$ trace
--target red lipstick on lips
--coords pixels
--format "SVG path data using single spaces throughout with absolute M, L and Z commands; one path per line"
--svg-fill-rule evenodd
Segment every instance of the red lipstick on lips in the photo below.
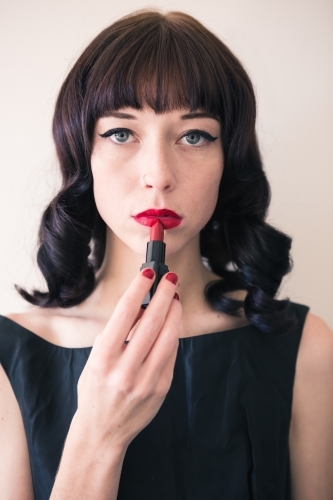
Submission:
M 149 209 L 136 215 L 134 218 L 137 222 L 143 225 L 151 227 L 155 224 L 156 220 L 159 220 L 162 225 L 164 229 L 171 229 L 181 224 L 182 218 L 176 213 L 171 210 L 167 209 Z
M 156 278 L 150 290 L 144 299 L 142 304 L 142 308 L 146 308 L 154 294 L 159 283 L 163 275 L 167 273 L 169 269 L 165 264 L 165 250 L 166 246 L 163 241 L 164 237 L 164 228 L 159 218 L 151 223 L 150 240 L 147 244 L 146 258 L 146 262 L 141 266 L 140 271 L 148 267 L 153 269 L 155 272 Z

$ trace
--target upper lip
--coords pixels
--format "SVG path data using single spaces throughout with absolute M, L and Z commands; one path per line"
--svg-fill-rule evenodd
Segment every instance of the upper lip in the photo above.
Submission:
M 143 217 L 169 217 L 179 219 L 182 217 L 173 211 L 165 208 L 163 209 L 149 209 L 143 212 L 137 214 L 134 216 L 138 218 Z

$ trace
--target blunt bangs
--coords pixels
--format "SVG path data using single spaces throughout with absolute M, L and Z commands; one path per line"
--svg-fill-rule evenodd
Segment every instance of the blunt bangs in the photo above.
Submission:
M 146 12 L 143 16 L 128 17 L 128 22 L 122 24 L 119 31 L 114 24 L 114 32 L 107 35 L 107 29 L 101 35 L 100 45 L 104 42 L 104 50 L 96 46 L 98 55 L 90 69 L 86 84 L 83 108 L 90 140 L 98 117 L 107 116 L 108 112 L 125 107 L 140 109 L 147 105 L 159 114 L 177 109 L 187 108 L 191 111 L 199 109 L 212 114 L 222 121 L 226 121 L 225 110 L 230 99 L 230 90 L 223 61 L 226 57 L 225 46 L 203 26 L 192 18 L 181 13 L 171 13 L 165 16 L 155 12 L 150 14 Z M 202 36 L 198 37 L 198 29 Z

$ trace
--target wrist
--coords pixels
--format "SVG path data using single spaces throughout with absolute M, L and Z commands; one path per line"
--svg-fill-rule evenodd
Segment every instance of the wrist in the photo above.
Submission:
M 98 461 L 103 460 L 113 463 L 120 462 L 122 463 L 127 449 L 126 445 L 114 442 L 111 438 L 101 432 L 97 429 L 80 414 L 78 409 L 72 420 L 66 442 L 66 446 L 76 449 L 85 456 L 95 456 Z
M 89 500 L 92 498 L 98 498 L 101 500 L 116 500 L 121 472 L 124 458 L 126 452 L 126 448 L 112 445 L 112 443 L 102 439 L 96 439 L 98 432 L 91 432 L 91 427 L 87 426 L 84 419 L 82 420 L 80 415 L 76 413 L 72 421 L 66 440 L 60 465 L 50 499 L 51 500 L 61 500 L 65 498 L 70 498 L 73 500 Z

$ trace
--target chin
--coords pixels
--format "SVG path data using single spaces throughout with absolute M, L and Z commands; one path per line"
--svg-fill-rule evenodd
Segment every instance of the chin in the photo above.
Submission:
M 124 226 L 112 229 L 108 226 L 112 243 L 117 246 L 123 247 L 122 253 L 126 254 L 127 250 L 141 257 L 143 263 L 146 255 L 147 244 L 150 240 L 150 227 L 142 225 L 136 225 L 124 231 Z M 164 241 L 166 245 L 166 252 L 165 256 L 167 260 L 173 257 L 183 250 L 187 246 L 194 243 L 195 239 L 199 242 L 200 227 L 197 232 L 193 227 L 191 231 L 189 229 L 181 225 L 169 230 L 165 230 L 164 235 Z

